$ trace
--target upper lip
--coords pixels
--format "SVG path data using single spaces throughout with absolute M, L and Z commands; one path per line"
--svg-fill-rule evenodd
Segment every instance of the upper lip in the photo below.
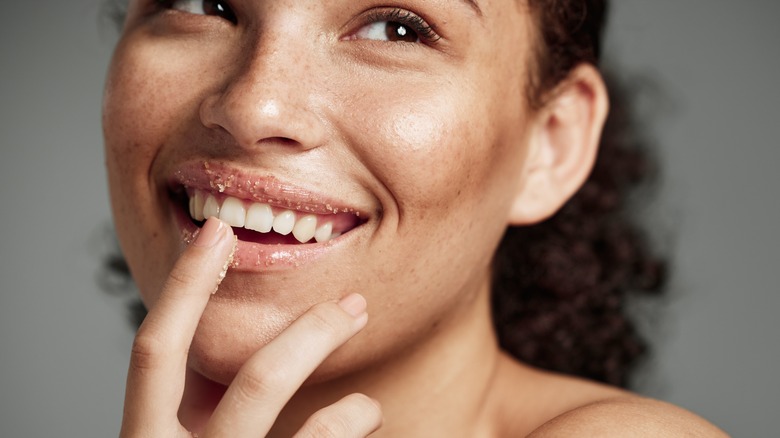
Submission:
M 220 162 L 201 160 L 194 162 L 190 162 L 176 168 L 170 182 L 171 187 L 176 188 L 198 189 L 211 192 L 215 192 L 230 196 L 255 202 L 264 203 L 276 207 L 323 215 L 339 213 L 351 213 L 364 219 L 368 218 L 368 212 L 346 203 L 325 195 L 282 180 L 272 175 L 258 175 Z

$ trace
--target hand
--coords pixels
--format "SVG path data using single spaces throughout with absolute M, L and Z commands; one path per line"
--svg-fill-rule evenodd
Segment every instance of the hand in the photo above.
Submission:
M 121 437 L 189 437 L 193 435 L 179 422 L 177 414 L 184 390 L 187 353 L 199 321 L 211 295 L 216 290 L 234 245 L 232 229 L 215 218 L 209 218 L 194 242 L 184 252 L 175 265 L 158 300 L 149 312 L 135 337 L 128 375 Z M 273 340 L 250 357 L 237 374 L 199 437 L 257 437 L 266 435 L 283 407 L 304 381 L 328 355 L 364 327 L 367 320 L 365 299 L 354 293 L 342 299 L 339 303 L 328 302 L 315 305 Z M 380 427 L 383 415 L 375 401 L 361 394 L 353 394 L 311 415 L 296 436 L 364 437 Z

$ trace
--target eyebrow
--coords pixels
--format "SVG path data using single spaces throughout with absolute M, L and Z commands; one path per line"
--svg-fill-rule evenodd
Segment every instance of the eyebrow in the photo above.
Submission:
M 461 0 L 462 2 L 466 4 L 473 9 L 474 12 L 480 17 L 483 15 L 481 10 L 476 0 Z

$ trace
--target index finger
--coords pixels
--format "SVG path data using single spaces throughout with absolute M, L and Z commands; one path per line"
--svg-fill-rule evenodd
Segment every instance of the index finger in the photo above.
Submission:
M 161 431 L 178 423 L 177 412 L 183 394 L 187 353 L 199 321 L 211 295 L 216 289 L 226 269 L 235 241 L 231 228 L 214 217 L 208 219 L 194 241 L 183 253 L 175 264 L 157 301 L 152 307 L 138 331 L 133 346 L 128 374 L 123 425 L 123 431 L 130 432 L 126 428 L 142 427 L 146 431 Z

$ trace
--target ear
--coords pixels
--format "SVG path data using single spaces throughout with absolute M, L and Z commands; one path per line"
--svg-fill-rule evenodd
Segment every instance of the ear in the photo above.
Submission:
M 514 198 L 509 219 L 510 225 L 528 225 L 540 222 L 553 215 L 582 185 L 590 173 L 596 158 L 602 130 L 609 107 L 606 87 L 598 70 L 590 64 L 580 64 L 553 91 L 542 109 L 538 111 L 530 126 L 529 150 L 520 187 Z

